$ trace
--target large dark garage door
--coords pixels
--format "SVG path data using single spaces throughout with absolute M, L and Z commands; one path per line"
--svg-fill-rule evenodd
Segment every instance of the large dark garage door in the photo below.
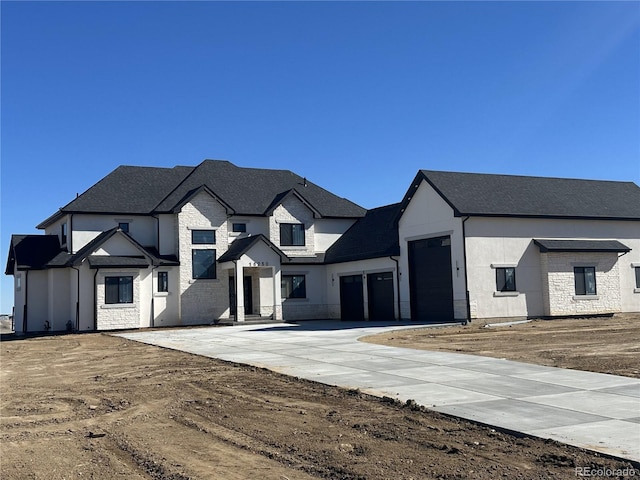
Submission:
M 364 320 L 364 308 L 363 281 L 361 275 L 353 275 L 349 276 L 344 276 L 340 277 L 340 292 L 341 314 L 341 319 L 346 321 L 359 320 Z
M 367 278 L 369 317 L 370 320 L 393 320 L 395 316 L 394 313 L 394 299 L 393 276 L 392 272 L 368 274 Z
M 413 320 L 417 320 L 433 322 L 449 322 L 454 320 L 453 309 L 453 295 L 451 253 L 451 241 L 449 236 L 414 241 L 408 242 L 411 316 Z

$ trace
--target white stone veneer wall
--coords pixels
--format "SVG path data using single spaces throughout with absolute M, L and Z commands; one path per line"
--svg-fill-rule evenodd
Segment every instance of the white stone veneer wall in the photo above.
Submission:
M 617 253 L 592 253 L 577 252 L 573 253 L 542 253 L 543 296 L 546 314 L 551 316 L 600 314 L 621 312 L 620 277 Z M 596 270 L 596 296 L 576 295 L 575 289 L 574 266 L 594 266 Z
M 107 271 L 101 270 L 98 275 L 96 287 L 97 311 L 97 330 L 106 330 L 136 328 L 140 328 L 140 277 L 137 271 Z M 133 276 L 133 303 L 127 304 L 105 304 L 105 277 L 110 277 L 113 276 Z
M 274 210 L 272 215 L 269 219 L 269 228 L 270 240 L 284 252 L 288 257 L 310 256 L 314 255 L 315 249 L 315 232 L 313 212 L 307 208 L 296 196 L 289 196 Z M 305 246 L 280 246 L 280 223 L 300 223 L 304 224 L 305 232 Z
M 216 260 L 228 249 L 227 215 L 223 206 L 215 199 L 205 192 L 201 192 L 184 205 L 179 214 L 177 223 L 179 244 L 180 274 L 180 311 L 182 324 L 202 324 L 211 323 L 220 318 L 229 318 L 229 303 L 228 270 L 222 270 L 216 262 L 217 274 L 217 279 L 203 279 L 193 280 L 192 275 L 192 249 L 216 249 Z M 206 245 L 192 245 L 191 231 L 198 229 L 214 229 L 216 244 Z

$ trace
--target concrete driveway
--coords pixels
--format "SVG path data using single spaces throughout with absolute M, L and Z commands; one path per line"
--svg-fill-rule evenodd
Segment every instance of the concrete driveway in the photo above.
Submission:
M 401 328 L 416 328 L 412 325 L 334 322 L 302 322 L 298 324 L 279 324 L 145 331 L 115 334 L 124 338 L 219 359 L 262 367 L 282 373 L 331 385 L 359 389 L 364 392 L 405 401 L 409 399 L 436 411 L 543 438 L 550 438 L 580 447 L 640 462 L 640 379 L 534 365 L 479 356 L 398 348 L 359 342 L 358 337 Z

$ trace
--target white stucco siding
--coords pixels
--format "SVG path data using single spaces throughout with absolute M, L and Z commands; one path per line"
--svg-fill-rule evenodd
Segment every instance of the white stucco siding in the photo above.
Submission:
M 444 236 L 451 236 L 452 278 L 454 306 L 454 318 L 459 319 L 465 319 L 467 315 L 466 309 L 465 266 L 463 248 L 462 219 L 454 216 L 454 211 L 428 183 L 422 181 L 414 193 L 399 221 L 399 236 L 401 256 L 400 263 L 400 302 L 402 318 L 411 318 L 408 252 L 408 242 L 415 240 Z
M 144 246 L 156 246 L 157 228 L 155 217 L 146 216 L 104 215 L 97 215 L 75 214 L 73 217 L 73 253 L 76 252 L 103 232 L 118 226 L 118 223 L 123 222 L 129 223 L 129 234 L 139 243 Z
M 177 220 L 175 214 L 163 214 L 158 216 L 158 237 L 159 235 L 158 244 L 158 250 L 161 255 L 173 255 L 177 253 L 177 245 L 176 241 L 177 237 Z
M 274 209 L 273 213 L 269 218 L 269 239 L 283 251 L 287 255 L 291 257 L 308 256 L 314 255 L 315 249 L 315 228 L 313 212 L 296 197 L 290 194 L 279 206 Z M 280 225 L 289 223 L 298 224 L 304 224 L 305 236 L 305 246 L 282 246 L 280 242 Z
M 180 317 L 179 312 L 180 305 L 179 301 L 180 283 L 180 269 L 177 267 L 160 267 L 153 272 L 153 282 L 152 280 L 154 322 L 152 326 L 172 326 L 179 325 L 179 321 Z M 167 272 L 168 288 L 168 292 L 158 292 L 158 272 Z
M 138 247 L 134 245 L 131 241 L 120 234 L 116 234 L 110 238 L 91 254 L 101 256 L 139 256 L 143 254 Z
M 25 279 L 27 275 L 27 272 L 16 270 L 14 274 L 14 307 L 13 311 L 14 317 L 14 331 L 19 334 L 26 333 L 23 329 L 24 310 L 25 300 Z
M 316 219 L 314 224 L 315 236 L 314 244 L 316 252 L 325 252 L 356 222 L 351 219 L 322 219 Z
M 227 226 L 229 241 L 231 242 L 237 238 L 252 235 L 256 235 L 261 234 L 268 238 L 270 234 L 269 227 L 269 219 L 265 217 L 233 216 L 228 219 Z M 233 223 L 245 224 L 246 228 L 246 233 L 238 232 L 233 232 Z
M 329 314 L 328 310 L 326 290 L 326 270 L 324 265 L 284 265 L 281 272 L 282 276 L 291 275 L 305 275 L 306 292 L 307 298 L 296 298 L 282 299 L 282 310 L 284 320 L 327 319 Z
M 395 319 L 399 318 L 398 299 L 398 288 L 396 270 L 396 262 L 388 257 L 383 257 L 359 261 L 349 262 L 327 265 L 326 274 L 326 279 L 328 318 L 339 319 L 341 315 L 340 302 L 340 277 L 348 275 L 363 275 L 363 287 L 365 319 L 369 319 L 368 302 L 367 275 L 382 272 L 393 272 L 394 307 Z
M 27 317 L 28 321 L 27 326 L 27 332 L 45 331 L 44 326 L 49 317 L 48 312 L 49 303 L 48 300 L 48 270 L 31 270 L 28 274 L 28 279 L 23 284 L 23 289 L 26 282 L 28 290 L 27 295 L 28 308 Z
M 548 292 L 544 292 L 547 278 L 543 271 L 545 261 L 532 239 L 616 239 L 633 250 L 620 257 L 614 274 L 618 277 L 619 299 L 615 301 L 620 311 L 640 311 L 640 298 L 632 292 L 635 280 L 631 266 L 634 260 L 640 262 L 640 230 L 634 222 L 611 221 L 472 217 L 465 224 L 471 318 L 512 317 L 559 315 L 561 310 L 567 310 L 567 314 L 585 314 L 590 307 L 593 313 L 605 310 L 593 302 L 588 303 L 580 302 L 580 306 L 549 307 Z M 516 270 L 516 293 L 500 294 L 496 292 L 496 271 L 492 266 L 514 266 Z M 574 291 L 573 272 L 571 267 L 571 276 L 559 283 L 562 276 L 552 275 L 551 292 L 569 290 Z M 607 274 L 607 286 L 612 278 Z M 559 296 L 552 300 L 557 303 Z
M 48 318 L 50 325 L 51 331 L 64 331 L 69 320 L 73 322 L 73 318 L 70 302 L 70 269 L 51 269 L 47 271 L 48 273 Z
M 228 270 L 221 269 L 216 260 L 228 249 L 227 215 L 225 208 L 215 199 L 205 192 L 201 192 L 184 205 L 179 213 L 177 222 L 179 243 L 180 277 L 180 308 L 181 324 L 187 325 L 211 323 L 220 318 L 227 318 L 229 314 L 229 303 Z M 216 267 L 216 279 L 193 279 L 192 249 L 215 249 Z M 215 230 L 215 244 L 192 245 L 192 231 L 201 229 L 206 230 L 211 229 Z
M 94 330 L 95 326 L 94 322 L 96 313 L 95 294 L 95 285 L 97 270 L 90 269 L 87 260 L 75 270 L 70 268 L 70 306 L 72 310 L 72 319 L 73 328 L 76 329 L 76 307 L 78 311 L 79 331 L 87 331 Z
M 46 235 L 57 235 L 62 246 L 64 247 L 70 239 L 71 225 L 70 219 L 73 216 L 69 215 L 65 215 L 55 222 L 51 224 L 44 229 Z M 67 231 L 67 240 L 63 244 L 62 233 L 62 227 L 63 223 L 67 225 L 66 229 Z

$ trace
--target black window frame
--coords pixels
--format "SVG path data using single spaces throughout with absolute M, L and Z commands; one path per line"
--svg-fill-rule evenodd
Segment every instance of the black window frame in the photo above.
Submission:
M 280 246 L 306 246 L 306 238 L 305 225 L 300 223 L 280 223 Z M 296 227 L 300 227 L 301 231 L 296 233 Z
M 168 272 L 166 271 L 159 271 L 158 273 L 157 284 L 157 291 L 161 293 L 165 293 L 169 291 Z
M 232 232 L 237 233 L 246 233 L 247 229 L 247 227 L 246 223 L 239 222 L 237 223 L 232 223 Z
M 212 245 L 216 244 L 216 233 L 215 229 L 192 229 L 191 232 L 191 243 L 194 245 Z M 195 238 L 199 235 L 203 235 L 206 234 L 212 234 L 212 241 L 208 241 L 207 242 L 208 238 L 205 239 L 201 238 Z
M 634 266 L 635 272 L 636 288 L 639 289 L 640 289 L 640 266 L 636 266 L 635 268 Z
M 213 279 L 217 279 L 216 249 L 192 249 L 192 280 Z M 196 270 L 196 265 L 200 265 L 196 261 L 196 257 L 203 254 L 202 252 L 211 252 L 211 262 L 206 268 L 203 273 Z
M 105 304 L 115 305 L 116 304 L 133 304 L 134 298 L 133 279 L 133 275 L 120 275 L 118 276 L 105 276 L 104 282 L 105 286 Z
M 496 291 L 501 292 L 517 292 L 516 281 L 516 267 L 495 267 L 496 275 Z M 512 272 L 511 281 L 507 275 L 508 270 Z
M 575 295 L 578 296 L 593 296 L 597 295 L 597 289 L 596 266 L 574 266 L 574 273 Z M 593 280 L 593 291 L 587 289 L 588 286 L 587 281 L 587 273 L 592 274 Z
M 122 232 L 129 233 L 130 229 L 130 223 L 128 222 L 118 222 L 118 230 L 119 228 Z
M 284 299 L 307 299 L 306 286 L 306 275 L 296 274 L 298 275 L 281 275 L 281 297 Z M 301 282 L 299 282 L 297 286 L 294 286 L 295 278 L 302 278 Z M 286 287 L 290 293 L 287 296 L 285 289 Z

